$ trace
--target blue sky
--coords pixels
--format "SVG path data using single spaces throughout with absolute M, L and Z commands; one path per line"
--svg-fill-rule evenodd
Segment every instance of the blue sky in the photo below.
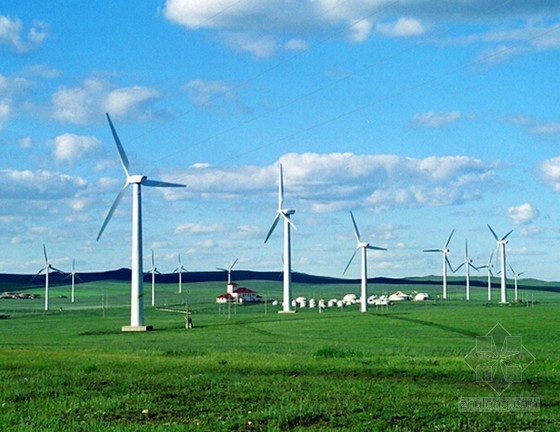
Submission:
M 486 223 L 501 236 L 513 229 L 507 248 L 509 264 L 529 277 L 560 281 L 558 265 L 560 176 L 560 97 L 558 79 L 560 44 L 560 4 L 547 1 L 469 1 L 329 0 L 204 0 L 58 2 L 4 2 L 0 9 L 0 273 L 35 273 L 42 265 L 42 243 L 46 245 L 52 265 L 69 270 L 75 258 L 77 271 L 97 271 L 130 266 L 130 194 L 125 197 L 98 243 L 95 238 L 111 205 L 125 181 L 105 114 L 110 114 L 135 172 L 152 178 L 187 184 L 186 190 L 143 188 L 145 258 L 153 248 L 160 271 L 171 272 L 177 265 L 177 253 L 190 271 L 212 270 L 239 259 L 236 269 L 281 271 L 281 229 L 262 244 L 276 211 L 278 164 L 282 162 L 285 179 L 285 205 L 296 210 L 292 242 L 293 270 L 340 277 L 356 245 L 349 213 L 352 209 L 364 240 L 389 250 L 369 253 L 369 275 L 393 277 L 441 274 L 440 255 L 422 253 L 422 249 L 442 246 L 453 228 L 450 260 L 457 266 L 464 258 L 465 240 L 475 265 L 485 265 L 495 244 Z M 359 277 L 358 259 L 348 270 L 347 277 Z

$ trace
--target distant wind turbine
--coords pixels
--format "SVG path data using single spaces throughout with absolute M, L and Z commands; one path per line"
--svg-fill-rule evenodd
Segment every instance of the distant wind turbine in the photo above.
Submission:
M 151 305 L 155 307 L 155 297 L 156 299 L 155 290 L 155 284 L 156 274 L 161 274 L 157 268 L 155 264 L 154 252 L 155 251 L 151 250 L 151 266 L 150 270 L 151 276 Z
M 172 272 L 177 273 L 178 273 L 179 277 L 179 282 L 178 293 L 181 294 L 182 292 L 182 276 L 183 272 L 187 272 L 188 271 L 183 265 L 181 261 L 181 257 L 179 253 L 178 256 L 178 264 L 177 268 Z
M 492 283 L 493 271 L 492 273 L 493 263 L 494 249 L 493 249 L 489 258 L 487 265 L 479 266 L 478 269 L 486 268 L 487 269 L 488 291 L 487 296 L 488 302 L 491 302 L 492 296 L 491 287 L 492 289 Z
M 65 277 L 64 279 L 71 277 L 71 303 L 75 303 L 75 280 L 77 279 L 81 281 L 81 278 L 76 274 L 75 267 L 75 259 L 73 259 L 72 264 L 72 272 Z
M 523 272 L 517 273 L 515 271 L 511 265 L 509 265 L 509 267 L 512 272 L 514 276 L 514 299 L 516 303 L 518 300 L 518 277 L 524 274 Z
M 222 267 L 217 267 L 217 269 L 223 271 L 227 272 L 228 278 L 228 286 L 231 282 L 231 276 L 233 269 L 239 258 L 237 258 L 231 265 L 226 268 Z
M 450 242 L 455 230 L 453 229 L 446 242 L 441 249 L 426 249 L 422 252 L 441 252 L 443 261 L 443 271 L 442 275 L 443 283 L 443 292 L 442 296 L 444 300 L 447 299 L 447 271 L 448 267 L 454 272 L 452 267 L 447 256 L 451 252 L 448 248 Z
M 473 265 L 471 259 L 469 259 L 468 252 L 468 244 L 466 240 L 465 245 L 465 258 L 463 262 L 456 268 L 454 272 L 458 271 L 461 267 L 465 266 L 466 270 L 466 300 L 470 302 L 470 270 L 471 268 L 477 270 L 475 271 L 479 271 L 478 268 Z
M 361 267 L 361 298 L 360 302 L 361 306 L 361 312 L 367 312 L 368 303 L 367 302 L 368 295 L 367 290 L 367 249 L 374 250 L 388 250 L 385 248 L 373 246 L 366 242 L 362 242 L 359 231 L 352 212 L 350 212 L 351 217 L 356 238 L 357 242 L 357 246 L 352 255 L 343 273 L 345 274 L 355 256 L 360 249 L 362 262 Z
M 507 237 L 514 231 L 512 230 L 510 231 L 504 236 L 500 239 L 491 227 L 487 225 L 489 229 L 496 241 L 500 253 L 500 257 L 501 271 L 500 269 L 501 277 L 501 299 L 500 303 L 507 303 L 506 282 L 506 255 L 505 246 L 507 243 Z
M 47 311 L 49 310 L 49 274 L 51 270 L 58 273 L 63 273 L 62 271 L 54 267 L 49 263 L 46 248 L 46 247 L 43 243 L 43 248 L 44 260 L 45 264 L 37 273 L 32 279 L 32 281 L 38 276 L 45 271 L 45 303 L 44 310 Z
M 184 187 L 184 185 L 148 179 L 145 175 L 131 175 L 129 161 L 114 127 L 108 114 L 106 114 L 112 134 L 115 141 L 121 164 L 126 176 L 126 181 L 124 186 L 117 196 L 109 211 L 97 237 L 98 241 L 123 197 L 125 192 L 129 185 L 132 185 L 132 239 L 131 268 L 132 272 L 131 277 L 131 303 L 130 326 L 123 326 L 122 331 L 139 331 L 151 329 L 151 326 L 144 326 L 143 302 L 143 274 L 142 225 L 141 186 L 154 187 Z
M 279 170 L 278 208 L 276 215 L 264 241 L 266 243 L 282 217 L 284 224 L 284 235 L 283 258 L 283 313 L 289 313 L 293 312 L 291 304 L 291 246 L 290 227 L 296 228 L 290 219 L 290 218 L 295 212 L 295 210 L 282 208 L 284 199 L 283 174 L 282 165 L 280 165 Z

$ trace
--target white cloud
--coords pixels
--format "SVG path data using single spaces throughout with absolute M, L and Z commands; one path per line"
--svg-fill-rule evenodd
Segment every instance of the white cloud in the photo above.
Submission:
M 54 118 L 60 121 L 78 124 L 86 124 L 98 120 L 103 112 L 109 112 L 113 119 L 121 119 L 129 117 L 140 119 L 151 118 L 157 115 L 151 107 L 159 98 L 159 91 L 148 87 L 138 86 L 114 88 L 106 81 L 96 78 L 87 78 L 79 87 L 62 87 L 52 95 L 51 100 Z
M 359 206 L 370 205 L 379 211 L 399 207 L 454 205 L 477 199 L 497 180 L 494 174 L 497 164 L 464 156 L 432 157 L 421 159 L 410 158 L 394 155 L 358 155 L 351 153 L 336 153 L 328 154 L 306 153 L 302 154 L 290 153 L 281 157 L 279 162 L 283 164 L 285 188 L 289 193 L 286 200 L 303 202 L 315 212 L 323 212 Z M 180 199 L 184 196 L 210 198 L 237 199 L 241 196 L 249 197 L 275 194 L 278 175 L 277 166 L 244 166 L 232 168 L 190 168 L 166 180 L 185 182 L 189 188 L 182 190 L 166 189 L 164 193 L 173 195 L 168 199 Z
M 40 46 L 47 37 L 46 25 L 39 21 L 35 21 L 32 26 L 28 31 L 26 35 L 24 33 L 25 31 L 23 23 L 19 18 L 11 18 L 0 14 L 0 45 L 7 45 L 19 53 L 25 53 Z
M 540 123 L 533 126 L 528 129 L 529 133 L 537 135 L 560 135 L 560 122 L 550 122 L 548 123 Z
M 175 233 L 178 234 L 186 233 L 191 234 L 209 234 L 224 231 L 224 225 L 220 224 L 209 224 L 211 225 L 188 223 L 184 224 L 180 225 L 175 229 Z
M 426 30 L 423 24 L 419 20 L 410 18 L 404 18 L 404 17 L 392 22 L 380 23 L 376 25 L 376 32 L 384 36 L 397 37 L 403 37 L 418 36 L 424 34 Z
M 94 155 L 100 153 L 102 146 L 100 141 L 94 137 L 76 135 L 67 133 L 59 136 L 49 142 L 53 149 L 53 156 L 57 162 L 63 162 L 72 165 L 77 161 L 85 157 Z
M 435 128 L 441 127 L 452 123 L 460 119 L 461 115 L 459 111 L 443 112 L 439 112 L 430 111 L 420 114 L 415 114 L 412 119 L 412 123 L 419 126 L 423 126 Z
M 547 160 L 541 163 L 539 167 L 541 176 L 545 182 L 551 186 L 555 192 L 560 192 L 560 157 L 556 157 Z
M 535 220 L 539 215 L 539 211 L 532 204 L 526 203 L 518 206 L 514 206 L 509 208 L 507 212 L 510 218 L 514 224 L 527 224 Z
M 55 173 L 43 170 L 34 171 L 28 170 L 21 171 L 10 169 L 2 169 L 0 172 L 0 195 L 5 199 L 48 201 L 74 197 L 79 192 L 83 190 L 87 187 L 86 181 L 79 177 Z

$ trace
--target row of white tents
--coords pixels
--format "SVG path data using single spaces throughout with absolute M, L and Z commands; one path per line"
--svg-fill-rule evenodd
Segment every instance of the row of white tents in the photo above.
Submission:
M 360 298 L 354 294 L 346 294 L 342 299 L 332 298 L 328 300 L 321 299 L 317 300 L 313 298 L 309 299 L 303 296 L 298 297 L 292 301 L 292 307 L 307 308 L 317 308 L 322 309 L 336 307 L 341 307 L 359 304 L 361 304 L 361 298 Z M 375 296 L 375 295 L 368 297 L 367 301 L 368 305 L 375 305 L 380 306 L 388 305 L 394 302 L 409 301 L 423 301 L 430 300 L 430 295 L 426 293 L 416 293 L 414 296 L 398 291 L 390 295 Z M 275 306 L 280 304 L 280 302 L 276 300 L 271 303 Z

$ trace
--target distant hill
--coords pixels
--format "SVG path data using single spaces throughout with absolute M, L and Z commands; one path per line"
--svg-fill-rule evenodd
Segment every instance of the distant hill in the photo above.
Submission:
M 0 274 L 0 292 L 16 288 L 21 289 L 30 288 L 44 284 L 44 275 L 39 276 L 22 274 Z M 131 270 L 127 268 L 121 268 L 102 272 L 92 272 L 76 273 L 78 283 L 85 282 L 108 281 L 131 281 Z M 424 277 L 396 278 L 377 277 L 368 279 L 368 283 L 377 284 L 400 285 L 441 285 L 441 276 L 426 276 Z M 298 283 L 321 284 L 338 284 L 359 283 L 361 279 L 349 279 L 312 275 L 304 273 L 292 272 L 292 281 Z M 182 274 L 184 283 L 193 282 L 224 282 L 228 279 L 226 273 L 222 271 L 208 271 L 206 272 L 187 272 Z M 237 270 L 233 273 L 235 280 L 242 281 L 255 280 L 282 281 L 282 273 L 277 271 L 271 272 Z M 531 279 L 525 279 L 520 282 L 519 289 L 535 289 L 552 292 L 560 292 L 560 284 L 555 282 L 547 282 Z M 69 274 L 49 273 L 50 281 L 53 285 L 70 283 Z M 158 283 L 177 283 L 178 277 L 177 273 L 155 275 Z M 452 286 L 460 286 L 465 284 L 464 277 L 449 277 L 448 284 Z M 486 287 L 486 278 L 481 277 L 471 279 L 471 286 L 478 287 Z M 149 281 L 150 274 L 146 273 L 145 280 Z M 498 287 L 498 283 L 494 281 L 493 286 Z

